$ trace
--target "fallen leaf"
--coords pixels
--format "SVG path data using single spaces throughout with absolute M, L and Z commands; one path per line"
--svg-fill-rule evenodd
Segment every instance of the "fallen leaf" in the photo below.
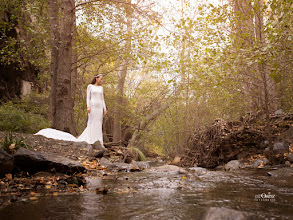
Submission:
M 30 197 L 29 199 L 33 201 L 38 200 L 38 197 Z
M 55 193 L 54 191 L 53 196 L 58 196 L 59 195 L 56 191 Z
M 11 144 L 8 148 L 11 150 L 13 150 L 15 148 L 15 144 Z
M 12 174 L 5 174 L 6 177 L 10 180 L 12 180 Z

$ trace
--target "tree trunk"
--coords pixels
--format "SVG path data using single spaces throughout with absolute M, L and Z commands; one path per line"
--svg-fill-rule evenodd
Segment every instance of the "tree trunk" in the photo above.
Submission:
M 132 8 L 128 5 L 125 6 L 126 10 L 127 28 L 128 38 L 126 39 L 125 48 L 125 53 L 120 70 L 118 72 L 118 79 L 117 90 L 115 107 L 114 112 L 113 134 L 113 141 L 116 142 L 120 141 L 122 139 L 121 118 L 121 108 L 123 105 L 124 87 L 125 81 L 127 74 L 127 70 L 129 63 L 130 57 L 129 59 L 131 48 L 131 42 L 132 22 Z M 131 3 L 131 0 L 129 0 L 126 2 Z
M 229 1 L 233 7 L 234 15 L 232 23 L 233 24 L 234 40 L 234 46 L 237 50 L 241 49 L 248 50 L 253 48 L 254 30 L 253 20 L 254 16 L 253 15 L 253 11 L 251 3 L 251 0 L 244 0 L 240 1 L 234 0 Z M 242 77 L 243 85 L 243 90 L 246 97 L 249 97 L 247 104 L 252 111 L 255 107 L 259 107 L 260 105 L 258 97 L 255 96 L 256 90 L 258 90 L 258 86 L 252 86 L 259 83 L 255 81 L 255 75 L 252 67 L 248 66 L 244 58 L 239 66 L 239 71 Z
M 51 104 L 51 113 L 52 127 L 55 127 L 56 121 L 56 96 L 57 78 L 58 60 L 59 56 L 59 52 L 60 30 L 59 11 L 58 4 L 59 0 L 50 0 L 49 3 L 49 15 L 50 31 L 50 35 L 51 41 L 50 39 L 51 53 L 51 67 L 50 71 L 51 79 L 51 94 L 50 98 Z
M 72 89 L 72 77 L 71 79 L 73 68 L 72 69 L 73 51 L 73 39 L 75 24 L 75 12 L 74 10 L 75 4 L 74 0 L 62 0 L 60 4 L 61 6 L 61 17 L 59 14 L 58 2 L 55 0 L 50 0 L 49 4 L 51 15 L 54 15 L 50 19 L 51 37 L 55 37 L 52 40 L 51 58 L 52 74 L 52 93 L 51 97 L 52 103 L 52 127 L 64 131 L 68 132 L 74 135 L 77 135 L 74 120 L 74 98 L 73 100 L 74 92 Z M 55 36 L 59 36 L 59 43 L 57 39 Z
M 268 76 L 267 72 L 268 68 L 267 69 L 266 59 L 265 59 L 260 63 L 258 64 L 257 71 L 261 77 L 263 86 L 261 87 L 263 88 L 260 95 L 262 96 L 263 104 L 262 102 L 265 113 L 266 123 L 265 131 L 269 144 L 270 155 L 271 154 L 270 158 L 267 158 L 270 162 L 275 163 L 274 155 L 273 152 L 272 133 L 272 129 L 270 121 L 270 113 L 271 109 L 270 106 L 273 105 L 273 101 L 276 96 L 275 91 L 275 84 L 272 79 Z M 264 48 L 266 45 L 265 46 L 265 41 L 263 33 L 263 22 L 264 24 L 263 17 L 263 1 L 261 0 L 257 0 L 256 7 L 257 13 L 256 11 L 255 18 L 255 33 L 256 41 L 260 46 L 260 48 Z

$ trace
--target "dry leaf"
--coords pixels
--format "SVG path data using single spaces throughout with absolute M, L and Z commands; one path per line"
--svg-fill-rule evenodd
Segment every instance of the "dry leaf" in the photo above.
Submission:
M 5 174 L 6 177 L 10 180 L 12 180 L 12 174 Z
M 11 144 L 8 148 L 11 150 L 13 150 L 15 148 L 15 144 Z

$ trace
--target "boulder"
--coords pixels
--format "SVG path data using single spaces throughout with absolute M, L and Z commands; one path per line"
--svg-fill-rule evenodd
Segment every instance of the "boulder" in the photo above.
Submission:
M 282 168 L 278 168 L 278 169 L 267 172 L 268 176 L 281 178 L 282 177 L 288 178 L 288 177 L 292 178 L 293 181 L 293 167 L 284 167 Z
M 250 219 L 250 218 L 247 213 L 240 211 L 228 208 L 220 207 L 210 207 L 205 213 L 202 219 L 205 220 L 233 220 L 246 220 Z
M 85 149 L 89 151 L 92 149 L 92 146 L 86 142 L 75 142 L 74 141 L 73 146 L 77 147 L 81 149 Z
M 54 169 L 55 171 L 65 173 L 83 172 L 85 169 L 78 161 L 74 161 L 65 157 L 64 157 L 57 155 L 53 155 L 42 153 L 44 154 L 23 148 L 19 148 L 14 156 L 15 162 L 15 166 L 19 169 L 25 171 L 25 172 L 34 173 L 41 171 L 45 171 Z
M 291 165 L 292 164 L 288 161 L 285 161 L 285 166 L 290 167 Z
M 77 161 L 75 161 L 65 157 L 57 155 L 45 154 L 42 155 L 46 158 L 45 159 L 49 170 L 54 169 L 58 172 L 64 173 L 68 173 L 83 172 L 85 171 L 85 167 L 84 167 Z
M 293 153 L 291 153 L 286 156 L 286 157 L 288 160 L 289 161 L 292 163 L 293 163 Z
M 94 151 L 93 157 L 94 156 L 96 158 L 102 158 L 105 152 L 105 150 L 102 150 L 98 151 Z
M 293 127 L 290 128 L 284 132 L 279 135 L 278 138 L 279 141 L 286 141 L 290 143 L 293 143 Z
M 289 143 L 285 141 L 283 142 L 278 142 L 274 143 L 273 150 L 275 154 L 280 154 L 289 153 Z
M 252 168 L 260 168 L 264 167 L 264 166 L 269 164 L 269 160 L 268 162 L 267 158 L 263 158 L 265 159 L 258 159 L 254 161 L 253 162 L 250 166 Z
M 103 166 L 107 167 L 108 166 L 112 166 L 110 165 L 114 164 L 107 159 L 103 157 L 102 157 L 100 161 L 100 164 Z
M 205 168 L 199 167 L 191 167 L 193 168 L 189 168 L 189 170 L 192 174 L 193 173 L 198 176 L 204 175 L 209 171 Z
M 99 140 L 97 141 L 93 144 L 92 143 L 92 148 L 96 150 L 103 151 L 101 150 L 105 150 L 105 148 L 101 143 Z
M 176 174 L 184 174 L 188 172 L 182 168 L 179 167 L 174 165 L 163 165 L 161 166 L 152 168 L 151 171 L 157 172 L 159 173 Z
M 46 160 L 41 153 L 32 151 L 32 150 L 27 149 L 20 147 L 14 155 L 15 163 L 16 168 L 17 168 L 20 170 L 31 173 L 35 173 L 39 171 L 43 171 L 48 169 L 48 165 Z
M 132 164 L 133 164 L 139 167 L 139 169 L 145 169 L 150 168 L 150 166 L 149 162 L 136 161 L 132 161 L 131 165 Z
M 0 149 L 0 178 L 11 172 L 14 166 L 14 158 L 4 150 L 2 149 Z
M 226 171 L 233 170 L 238 170 L 240 167 L 240 162 L 237 160 L 232 160 L 230 161 L 226 164 L 224 168 Z

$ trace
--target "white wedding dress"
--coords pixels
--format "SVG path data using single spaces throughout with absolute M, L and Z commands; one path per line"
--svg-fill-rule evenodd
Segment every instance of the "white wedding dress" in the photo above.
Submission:
M 103 115 L 103 111 L 106 110 L 106 106 L 104 100 L 103 87 L 101 86 L 97 86 L 90 84 L 87 88 L 87 107 L 90 107 L 91 109 L 90 113 L 88 115 L 88 120 L 86 129 L 83 132 L 77 139 L 77 141 L 85 141 L 91 144 L 99 140 L 102 144 L 103 146 L 103 135 L 102 131 Z
M 40 130 L 40 131 L 34 135 L 41 135 L 46 137 L 55 139 L 60 140 L 80 142 L 84 141 L 91 144 L 99 140 L 103 144 L 102 121 L 103 123 L 103 110 L 106 110 L 106 106 L 104 101 L 103 88 L 102 86 L 97 86 L 90 84 L 87 88 L 87 107 L 91 107 L 91 111 L 89 115 L 86 129 L 83 132 L 77 139 L 72 135 L 66 132 L 61 131 L 56 129 L 48 128 Z

